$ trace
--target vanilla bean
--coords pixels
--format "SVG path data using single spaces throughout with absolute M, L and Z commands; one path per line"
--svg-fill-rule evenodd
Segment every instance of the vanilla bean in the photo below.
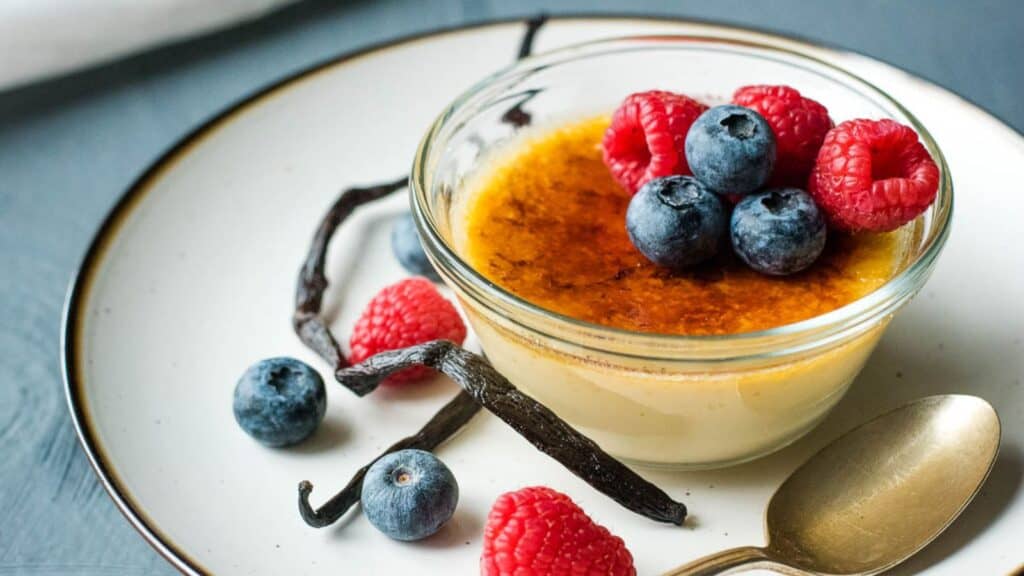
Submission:
M 541 92 L 540 90 L 535 89 L 526 91 L 519 101 L 502 115 L 501 121 L 516 128 L 521 128 L 528 125 L 532 122 L 532 115 L 521 108 Z M 547 22 L 548 18 L 547 14 L 541 13 L 527 21 L 527 29 L 521 42 L 519 51 L 516 59 L 523 59 L 532 53 L 537 32 Z
M 541 27 L 547 22 L 549 17 L 546 13 L 540 13 L 526 21 L 527 28 L 521 41 L 519 49 L 517 53 L 517 61 L 529 56 L 532 54 L 536 36 Z
M 412 366 L 425 365 L 443 373 L 457 383 L 480 404 L 502 420 L 541 451 L 553 458 L 596 489 L 630 510 L 653 520 L 681 525 L 687 514 L 685 505 L 672 499 L 663 491 L 602 450 L 598 445 L 566 423 L 545 406 L 517 389 L 484 359 L 448 341 L 439 340 L 403 349 L 378 353 L 360 364 L 339 370 L 335 374 L 338 381 L 358 394 L 365 395 L 375 390 L 384 378 L 398 371 Z
M 510 125 L 516 128 L 521 128 L 529 125 L 532 121 L 532 115 L 521 108 L 539 94 L 540 90 L 536 89 L 532 89 L 524 92 L 517 103 L 503 114 L 501 118 L 502 122 Z
M 463 391 L 458 394 L 415 434 L 397 442 L 368 464 L 357 471 L 353 477 L 345 487 L 316 510 L 312 508 L 308 498 L 314 486 L 308 481 L 302 481 L 299 485 L 299 511 L 304 521 L 312 527 L 324 527 L 337 521 L 360 499 L 364 477 L 369 468 L 378 460 L 388 454 L 406 449 L 417 449 L 431 451 L 458 431 L 480 410 L 480 406 L 473 397 Z
M 319 223 L 299 275 L 295 298 L 296 302 L 293 317 L 293 327 L 302 342 L 323 358 L 336 370 L 349 365 L 348 361 L 330 330 L 319 316 L 324 292 L 328 285 L 324 270 L 327 250 L 331 239 L 338 228 L 359 206 L 384 197 L 407 186 L 407 178 L 403 177 L 381 185 L 353 188 L 344 190 Z

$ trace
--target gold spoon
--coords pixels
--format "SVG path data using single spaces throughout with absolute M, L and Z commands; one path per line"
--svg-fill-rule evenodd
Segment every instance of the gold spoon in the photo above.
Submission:
M 832 442 L 800 467 L 779 488 L 768 505 L 766 516 L 767 547 L 738 547 L 702 558 L 669 572 L 664 576 L 708 576 L 757 569 L 769 569 L 793 575 L 867 575 L 880 573 L 909 558 L 944 531 L 974 497 L 990 472 L 1000 444 L 1000 423 L 993 407 L 977 396 L 944 395 L 920 399 L 863 424 Z

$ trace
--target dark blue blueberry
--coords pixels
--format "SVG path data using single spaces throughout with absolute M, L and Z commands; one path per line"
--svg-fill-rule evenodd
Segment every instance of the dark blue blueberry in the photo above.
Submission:
M 721 194 L 746 194 L 761 188 L 769 179 L 775 162 L 776 152 L 776 140 L 771 128 L 761 115 L 748 108 L 732 105 L 724 105 L 711 108 L 698 117 L 689 130 L 685 142 L 685 152 L 688 163 L 695 177 L 712 190 Z
M 423 539 L 435 533 L 452 517 L 458 501 L 459 489 L 456 480 L 445 464 L 429 452 L 413 449 L 406 449 L 382 457 L 371 466 L 364 477 L 361 495 L 361 505 L 369 521 L 384 534 L 396 540 L 409 541 Z
M 393 254 L 402 266 L 409 272 L 415 275 L 426 277 L 439 283 L 441 279 L 429 260 L 422 245 L 415 223 L 411 214 L 407 213 L 395 219 L 391 234 L 391 245 Z
M 720 199 L 697 180 L 688 176 L 670 176 L 649 181 L 633 197 L 627 210 L 626 219 L 627 232 L 634 246 L 650 260 L 659 265 L 678 270 L 701 262 L 714 256 L 727 227 L 727 216 Z
M 735 206 L 731 219 L 731 239 L 734 250 L 749 266 L 762 273 L 774 275 L 786 275 L 801 271 L 811 265 L 821 253 L 825 245 L 827 233 L 824 216 L 811 197 L 804 191 L 794 188 L 782 188 L 753 194 L 745 197 Z
M 243 430 L 262 444 L 273 447 L 278 447 L 298 443 L 312 434 L 323 419 L 326 409 L 326 396 L 324 384 L 320 375 L 307 364 L 292 358 L 282 357 L 262 360 L 253 365 L 242 375 L 234 390 L 233 409 L 236 420 Z

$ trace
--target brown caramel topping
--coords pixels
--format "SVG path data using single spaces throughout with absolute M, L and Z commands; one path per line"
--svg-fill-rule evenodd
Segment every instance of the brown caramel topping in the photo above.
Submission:
M 661 268 L 646 260 L 632 245 L 625 230 L 625 214 L 630 198 L 613 180 L 601 160 L 600 139 L 609 120 L 600 118 L 573 124 L 528 140 L 489 167 L 468 191 L 462 249 L 470 264 L 493 282 L 524 299 L 546 309 L 587 322 L 639 332 L 696 335 L 729 334 L 767 329 L 803 320 L 834 310 L 876 289 L 891 277 L 896 267 L 900 233 L 851 235 L 831 234 L 824 255 L 807 271 L 784 278 L 765 276 L 750 269 L 725 245 L 716 259 L 682 273 Z

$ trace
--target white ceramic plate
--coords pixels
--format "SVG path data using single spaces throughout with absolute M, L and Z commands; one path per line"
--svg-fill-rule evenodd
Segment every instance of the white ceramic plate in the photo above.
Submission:
M 127 194 L 98 234 L 70 294 L 65 327 L 65 369 L 70 405 L 84 446 L 111 496 L 148 541 L 185 573 L 268 574 L 476 573 L 484 517 L 500 492 L 540 483 L 568 493 L 592 515 L 626 540 L 641 574 L 652 574 L 723 547 L 763 543 L 762 510 L 778 483 L 809 454 L 847 428 L 906 400 L 935 393 L 962 392 L 984 396 L 1002 413 L 1005 429 L 1003 452 L 985 489 L 951 531 L 900 570 L 944 574 L 1009 572 L 1024 559 L 1014 543 L 1024 527 L 1024 495 L 1019 494 L 1024 440 L 1024 356 L 1020 300 L 1024 287 L 1019 166 L 1024 165 L 1024 139 L 988 115 L 950 93 L 873 60 L 786 40 L 793 46 L 860 73 L 907 105 L 931 130 L 948 156 L 958 194 L 953 236 L 928 287 L 897 319 L 852 391 L 825 424 L 798 444 L 761 461 L 728 470 L 694 473 L 643 472 L 690 507 L 693 519 L 685 529 L 659 525 L 626 512 L 529 446 L 496 419 L 484 413 L 439 452 L 460 481 L 462 497 L 455 519 L 437 536 L 418 544 L 397 544 L 377 532 L 357 513 L 324 530 L 309 529 L 296 513 L 296 484 L 304 478 L 314 482 L 313 502 L 320 503 L 389 443 L 417 429 L 456 389 L 447 381 L 359 400 L 340 386 L 330 386 L 327 419 L 313 439 L 293 450 L 268 450 L 252 442 L 233 422 L 230 399 L 235 380 L 248 364 L 266 356 L 295 355 L 326 371 L 326 365 L 302 346 L 290 329 L 294 282 L 315 223 L 343 186 L 391 180 L 407 171 L 418 140 L 429 122 L 451 98 L 478 78 L 512 60 L 524 25 L 510 22 L 423 36 L 340 59 L 278 85 L 214 120 L 167 154 Z M 405 208 L 399 196 L 359 212 L 334 241 L 327 270 L 333 284 L 325 305 L 342 335 L 374 291 L 404 274 L 388 253 L 388 219 Z M 703 24 L 627 19 L 567 19 L 550 22 L 539 34 L 538 50 L 600 37 L 653 32 L 716 34 L 778 42 L 777 37 Z

